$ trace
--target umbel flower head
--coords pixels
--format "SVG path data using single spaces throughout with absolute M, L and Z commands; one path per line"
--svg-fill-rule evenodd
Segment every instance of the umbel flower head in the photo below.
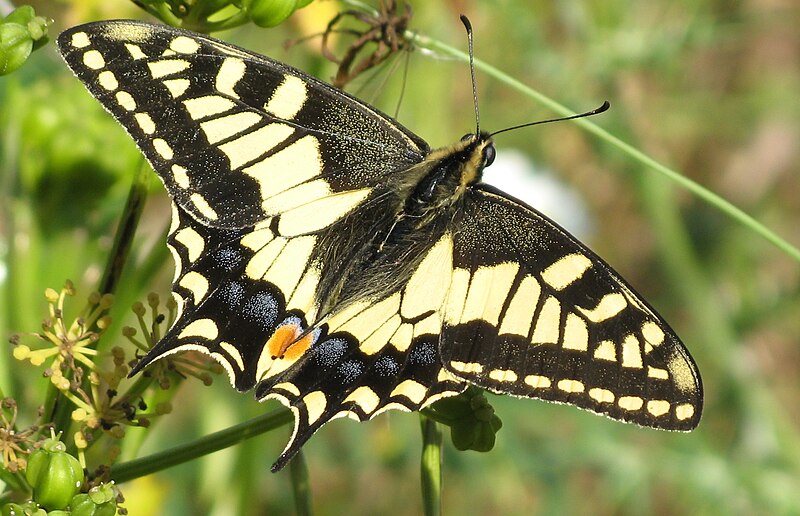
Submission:
M 66 391 L 83 380 L 83 369 L 76 364 L 80 364 L 90 370 L 95 370 L 94 359 L 97 355 L 94 345 L 107 328 L 111 321 L 110 317 L 105 315 L 113 303 L 113 295 L 93 293 L 89 296 L 88 302 L 77 318 L 68 325 L 64 318 L 65 297 L 75 295 L 74 285 L 68 280 L 59 293 L 50 288 L 46 289 L 45 296 L 48 302 L 49 317 L 42 322 L 42 331 L 32 335 L 47 345 L 36 349 L 19 343 L 19 336 L 12 337 L 12 343 L 15 344 L 14 357 L 19 360 L 29 360 L 33 366 L 40 366 L 51 360 L 44 373 L 59 390 Z M 68 371 L 74 375 L 70 381 Z
M 172 412 L 169 401 L 160 402 L 149 408 L 146 402 L 148 388 L 155 384 L 162 389 L 171 387 L 170 377 L 196 377 L 208 385 L 213 381 L 210 372 L 221 372 L 219 367 L 210 366 L 209 361 L 199 362 L 189 357 L 174 357 L 162 361 L 134 380 L 127 380 L 131 362 L 121 346 L 113 346 L 110 351 L 101 352 L 96 349 L 98 342 L 110 326 L 111 318 L 107 315 L 113 303 L 113 295 L 92 293 L 76 318 L 69 323 L 65 315 L 66 299 L 75 295 L 74 285 L 69 280 L 59 292 L 48 288 L 45 293 L 48 304 L 48 316 L 43 322 L 41 332 L 11 337 L 15 358 L 44 368 L 43 374 L 62 395 L 76 406 L 71 414 L 72 420 L 79 423 L 80 429 L 72 436 L 79 451 L 88 448 L 101 432 L 117 439 L 124 437 L 126 426 L 148 427 L 152 417 Z M 142 303 L 135 303 L 133 310 L 139 322 L 141 341 L 135 328 L 124 327 L 122 334 L 138 348 L 145 352 L 161 337 L 161 324 L 174 322 L 176 311 L 175 303 L 166 302 L 168 316 L 160 313 L 160 300 L 156 294 L 150 294 L 147 299 L 151 314 L 150 321 L 146 320 L 147 310 Z M 33 337 L 38 345 L 28 345 L 20 342 L 23 336 Z

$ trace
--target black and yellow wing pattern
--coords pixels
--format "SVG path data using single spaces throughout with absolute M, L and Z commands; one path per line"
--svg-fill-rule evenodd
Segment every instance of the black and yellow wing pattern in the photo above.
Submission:
M 491 163 L 495 150 L 489 134 L 472 134 L 450 147 L 435 150 L 394 120 L 362 102 L 294 68 L 211 38 L 178 29 L 130 21 L 88 23 L 61 33 L 57 43 L 68 65 L 105 108 L 126 128 L 166 186 L 174 207 L 168 242 L 176 263 L 173 291 L 180 313 L 172 328 L 134 368 L 134 373 L 161 357 L 183 350 L 201 350 L 224 365 L 234 386 L 241 391 L 255 387 L 257 399 L 278 399 L 295 413 L 293 437 L 272 469 L 280 469 L 316 430 L 333 418 L 346 416 L 363 421 L 389 409 L 416 410 L 475 385 L 497 392 L 566 403 L 638 425 L 671 430 L 690 430 L 698 424 L 702 407 L 702 384 L 693 360 L 672 330 L 605 262 L 536 210 L 480 182 L 483 169 Z

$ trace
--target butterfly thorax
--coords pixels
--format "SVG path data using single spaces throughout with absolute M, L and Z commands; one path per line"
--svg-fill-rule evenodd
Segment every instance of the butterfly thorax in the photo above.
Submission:
M 418 165 L 398 173 L 392 186 L 365 204 L 365 209 L 357 210 L 341 221 L 338 242 L 331 242 L 326 248 L 343 258 L 335 264 L 336 272 L 330 271 L 327 277 L 336 278 L 333 282 L 321 285 L 317 293 L 321 316 L 326 316 L 366 297 L 378 300 L 389 296 L 405 285 L 424 257 L 462 214 L 463 199 L 470 186 L 480 181 L 484 167 L 491 163 L 494 155 L 494 144 L 487 134 L 468 134 L 457 143 L 431 151 Z M 348 234 L 352 237 L 342 244 L 341 234 Z
M 430 152 L 419 166 L 426 171 L 408 196 L 405 207 L 400 216 L 419 219 L 416 229 L 419 231 L 458 203 L 465 193 L 468 187 L 480 181 L 484 167 L 490 163 L 489 157 L 494 155 L 493 143 L 487 133 L 465 135 L 459 142 Z

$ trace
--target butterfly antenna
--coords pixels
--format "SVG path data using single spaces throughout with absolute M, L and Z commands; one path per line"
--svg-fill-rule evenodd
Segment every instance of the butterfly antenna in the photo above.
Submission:
M 491 133 L 490 136 L 494 136 L 501 133 L 526 127 L 548 123 L 569 120 L 591 116 L 604 112 L 610 108 L 610 104 L 608 101 L 604 101 L 602 105 L 590 111 L 570 116 L 544 120 L 519 125 L 507 128 Z
M 465 15 L 461 15 L 460 18 L 466 29 L 468 40 L 468 51 L 472 86 L 474 107 L 476 119 L 476 129 L 475 134 L 480 135 L 480 121 L 477 90 L 474 61 L 473 42 L 473 32 L 471 24 L 469 20 Z

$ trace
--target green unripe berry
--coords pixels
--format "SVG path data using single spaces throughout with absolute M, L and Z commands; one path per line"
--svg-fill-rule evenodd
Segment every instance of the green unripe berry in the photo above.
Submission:
M 273 27 L 278 25 L 288 18 L 294 12 L 298 6 L 298 0 L 244 0 L 242 3 L 242 8 L 249 19 L 258 26 L 263 27 Z
M 70 504 L 70 512 L 71 516 L 114 516 L 117 511 L 116 496 L 111 484 L 105 484 L 92 488 L 88 493 L 76 495 Z
M 64 509 L 79 491 L 84 478 L 83 468 L 78 460 L 64 451 L 67 447 L 57 439 L 53 438 L 45 441 L 42 447 L 32 453 L 29 458 L 26 470 L 26 479 L 33 489 L 33 500 L 46 509 L 51 510 Z
M 33 40 L 24 26 L 16 23 L 2 23 L 0 26 L 0 75 L 4 75 L 14 71 L 23 65 L 29 56 L 33 48 Z

